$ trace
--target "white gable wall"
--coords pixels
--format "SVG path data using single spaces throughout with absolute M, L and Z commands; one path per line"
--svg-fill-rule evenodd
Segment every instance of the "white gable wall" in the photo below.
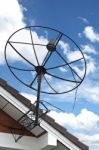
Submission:
M 28 136 L 24 136 L 19 140 L 16 142 L 15 141 L 12 134 L 4 133 L 0 133 L 0 148 L 3 149 L 11 149 L 15 150 L 13 149 L 22 150 L 50 150 L 55 147 L 57 146 L 57 142 L 55 138 L 48 134 L 48 133 L 44 135 L 39 138 L 30 137 Z

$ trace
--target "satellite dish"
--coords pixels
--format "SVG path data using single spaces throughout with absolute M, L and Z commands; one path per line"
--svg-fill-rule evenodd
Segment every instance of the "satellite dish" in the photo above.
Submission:
M 33 90 L 37 91 L 36 111 L 35 124 L 38 124 L 39 113 L 40 95 L 41 93 L 50 94 L 62 94 L 67 93 L 75 89 L 80 86 L 84 79 L 86 74 L 86 61 L 83 53 L 78 45 L 68 36 L 62 32 L 58 31 L 58 30 L 47 27 L 41 26 L 31 26 L 23 28 L 22 28 L 18 30 L 11 35 L 7 41 L 5 48 L 5 59 L 8 67 L 11 72 L 15 77 L 18 80 L 26 86 Z

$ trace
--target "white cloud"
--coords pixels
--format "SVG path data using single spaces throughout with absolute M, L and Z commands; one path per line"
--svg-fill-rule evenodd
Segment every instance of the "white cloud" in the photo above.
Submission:
M 59 45 L 62 50 L 63 48 L 63 52 L 66 56 L 69 50 L 70 52 L 70 48 L 69 44 L 64 42 L 65 41 L 59 41 Z
M 68 126 L 72 127 L 70 126 L 74 126 L 74 128 L 77 128 L 78 124 L 77 126 L 77 123 L 75 119 L 75 115 L 71 113 L 70 114 L 61 112 L 51 111 L 47 114 L 50 115 L 53 119 L 54 117 L 55 121 L 64 126 L 68 125 Z
M 70 47 L 69 43 L 65 43 L 64 41 L 60 41 L 59 44 L 60 48 L 62 49 L 65 56 L 68 61 L 66 62 L 72 63 L 70 65 L 72 68 L 73 69 L 81 76 L 79 77 L 83 77 L 85 71 L 84 66 L 84 61 L 83 56 L 80 50 L 78 49 L 77 48 L 74 44 Z M 58 68 L 63 72 L 64 72 L 68 71 L 63 67 Z M 80 59 L 82 60 L 79 60 Z
M 75 133 L 76 137 L 77 135 L 80 140 L 88 145 L 89 145 L 90 149 L 91 150 L 99 150 L 99 133 L 91 135 L 87 135 L 80 133 L 82 134 L 78 133 Z
M 90 54 L 96 54 L 97 53 L 96 50 L 93 45 L 87 44 L 89 45 L 81 45 L 83 52 Z
M 83 50 L 86 61 L 87 70 L 86 73 L 87 76 L 92 74 L 96 72 L 95 71 L 97 70 L 97 62 L 95 58 L 96 57 L 92 57 L 97 54 L 97 53 L 93 45 L 87 44 L 89 45 L 81 45 L 82 49 Z M 95 55 L 90 55 L 93 54 Z
M 85 94 L 86 92 L 85 96 L 88 101 L 92 101 L 94 103 L 99 103 L 99 86 L 98 85 L 94 85 L 94 87 L 92 83 L 91 85 L 86 85 L 86 89 L 84 91 Z M 89 97 L 89 98 L 88 99 L 88 97 Z
M 87 110 L 88 109 L 82 109 L 80 114 L 77 116 L 77 120 L 78 120 L 81 126 L 80 128 L 84 129 L 86 132 L 89 132 L 95 129 L 95 127 L 96 129 L 98 125 L 97 124 L 99 120 L 99 116 L 92 112 Z
M 76 73 L 82 78 L 83 78 L 85 71 L 85 64 L 82 53 L 78 50 L 74 50 L 76 51 L 72 51 L 68 53 L 67 57 L 69 61 L 70 62 L 74 62 L 69 65 L 71 66 L 73 70 L 75 70 Z M 80 59 L 82 60 L 79 60 Z M 77 62 L 77 60 L 78 60 L 78 61 Z
M 3 0 L 5 1 L 0 1 L 0 18 L 1 22 L 0 31 L 0 63 L 1 65 L 5 63 L 4 53 L 5 45 L 10 35 L 17 30 L 27 25 L 24 22 L 25 16 L 24 18 L 23 11 L 28 11 L 23 6 L 18 3 L 18 0 L 8 0 L 10 1 Z M 32 46 L 24 45 L 13 44 L 13 46 L 17 47 L 18 50 L 19 48 L 19 52 L 28 59 L 32 62 L 36 64 L 37 63 L 35 57 L 34 59 L 33 48 Z M 23 42 L 31 42 L 30 34 L 28 30 L 21 30 L 21 31 L 16 33 L 11 39 L 12 41 Z M 6 53 L 8 54 L 7 57 L 11 62 L 17 61 L 21 61 L 26 62 L 12 49 L 10 45 L 9 45 L 6 47 L 10 50 Z M 33 37 L 34 43 L 39 43 L 44 44 L 48 42 L 48 40 L 42 36 L 38 36 L 37 33 L 33 31 L 32 33 Z M 47 50 L 45 50 L 45 47 L 36 46 L 36 48 L 35 48 L 38 54 L 38 58 L 40 62 L 42 61 L 47 52 Z
M 55 121 L 62 125 L 64 125 L 68 130 L 72 130 L 72 135 L 74 131 L 74 133 L 77 137 L 78 136 L 81 141 L 90 146 L 91 150 L 93 150 L 93 149 L 91 148 L 95 146 L 98 148 L 94 149 L 95 150 L 98 150 L 99 146 L 99 135 L 98 131 L 99 127 L 98 124 L 99 120 L 99 116 L 93 112 L 89 111 L 86 109 L 82 109 L 80 113 L 77 115 L 72 114 L 74 113 L 65 113 L 52 111 L 48 114 L 55 119 Z M 92 132 L 95 131 L 97 131 L 97 134 L 96 135 Z M 91 132 L 91 136 L 90 134 Z M 93 137 L 95 138 L 92 138 Z
M 72 68 L 73 69 L 82 77 L 84 74 L 84 65 L 83 60 L 84 62 L 83 57 L 81 52 L 78 48 L 77 50 L 77 46 L 76 48 L 74 44 L 70 47 L 69 43 L 65 43 L 64 41 L 60 41 L 59 44 L 60 48 L 62 49 L 65 56 L 68 61 L 66 61 L 72 63 L 70 65 Z M 65 67 L 61 67 L 59 68 L 62 72 L 66 72 L 68 70 L 64 68 L 67 68 Z M 77 66 L 81 66 L 79 67 Z M 80 59 L 82 60 L 79 60 Z M 80 61 L 77 61 L 78 60 Z M 81 67 L 82 66 L 82 69 Z
M 25 24 L 23 20 L 24 20 L 24 16 L 23 15 L 22 10 L 17 0 L 8 0 L 10 1 L 2 0 L 4 1 L 0 1 L 0 23 L 1 21 L 0 26 L 0 64 L 4 64 L 5 60 L 4 62 L 4 48 L 7 40 L 12 33 L 18 29 L 25 26 Z
M 99 33 L 95 31 L 93 27 L 92 26 L 89 26 L 85 27 L 85 28 L 83 32 L 86 38 L 87 38 L 92 42 L 99 42 Z
M 83 78 L 85 72 L 85 68 L 81 69 L 79 69 L 76 65 L 74 66 L 73 67 L 73 68 L 79 76 Z
M 94 73 L 96 69 L 96 64 L 94 60 L 90 61 L 87 63 L 87 75 L 91 74 L 89 73 Z
M 21 9 L 24 13 L 25 10 L 26 13 L 27 9 L 25 6 L 24 8 L 22 4 L 20 4 Z
M 63 72 L 66 72 L 67 71 L 66 68 L 62 67 L 60 67 L 59 70 Z
M 90 102 L 94 104 L 99 104 L 99 84 L 96 80 L 92 79 L 94 80 L 90 79 L 89 79 L 85 80 L 85 82 L 79 87 L 78 94 L 77 95 L 79 96 L 77 96 L 79 100 L 80 100 L 84 99 L 82 100 Z
M 22 56 L 23 56 L 28 60 L 35 65 L 37 65 L 37 63 L 35 55 L 33 51 L 33 46 L 31 45 L 25 44 L 27 45 L 23 44 L 12 44 Z M 24 29 L 20 31 L 15 34 L 10 40 L 10 41 L 21 42 L 27 42 L 31 43 L 30 32 L 29 30 Z M 47 53 L 47 50 L 45 46 L 36 45 L 35 44 L 35 49 L 39 63 L 41 64 L 44 58 Z M 38 34 L 34 31 L 32 31 L 33 42 L 39 44 L 44 44 L 46 45 L 48 42 L 48 40 L 42 36 L 38 36 Z M 9 59 L 9 60 L 16 61 L 17 59 L 16 55 L 12 55 L 11 56 L 8 52 L 7 55 Z M 14 51 L 12 49 L 12 54 L 13 54 Z M 20 57 L 19 58 L 22 62 L 22 59 Z M 9 50 L 7 46 L 7 51 Z
M 87 64 L 87 70 L 86 75 L 88 75 L 95 72 L 96 70 L 96 64 L 97 64 L 95 60 L 95 59 L 90 56 L 86 54 L 84 54 Z
M 52 76 L 51 76 L 47 74 L 44 75 L 47 80 L 50 81 L 52 80 Z
M 88 109 L 82 109 L 80 113 L 80 114 L 77 115 L 77 116 L 72 113 L 68 113 L 58 112 L 53 111 L 49 112 L 49 115 L 54 118 L 56 122 L 60 123 L 62 125 L 67 126 L 72 129 L 77 130 L 83 129 L 85 132 L 89 132 L 94 129 L 95 129 L 95 126 L 97 129 L 97 124 L 99 120 L 99 116 L 92 112 L 87 110 Z
M 80 51 L 77 50 L 69 52 L 67 58 L 68 56 L 68 60 L 71 61 L 69 62 L 77 60 L 83 57 L 82 56 L 82 55 Z
M 86 18 L 78 16 L 80 17 L 77 18 L 83 21 L 83 22 L 88 24 L 89 22 Z
M 29 23 L 31 26 L 35 26 L 36 24 L 36 20 L 35 19 L 31 19 L 30 18 Z

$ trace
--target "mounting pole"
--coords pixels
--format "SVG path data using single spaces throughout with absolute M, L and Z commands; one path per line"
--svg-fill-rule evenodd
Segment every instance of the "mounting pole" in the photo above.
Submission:
M 38 75 L 38 80 L 37 78 L 38 85 L 37 98 L 36 104 L 35 117 L 35 125 L 38 125 L 39 113 L 39 106 L 40 98 L 41 84 L 42 77 L 42 73 Z
M 37 74 L 38 79 L 37 77 L 38 86 L 37 97 L 36 105 L 35 109 L 36 107 L 35 112 L 35 125 L 38 125 L 39 113 L 40 109 L 39 111 L 40 97 L 41 88 L 42 74 L 43 76 L 46 72 L 46 69 L 42 66 L 39 66 L 35 67 Z

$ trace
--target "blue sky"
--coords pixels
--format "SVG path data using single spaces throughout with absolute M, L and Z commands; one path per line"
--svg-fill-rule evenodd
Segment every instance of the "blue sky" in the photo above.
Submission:
M 51 111 L 49 115 L 56 119 L 56 121 L 65 126 L 77 136 L 84 142 L 89 145 L 91 150 L 99 150 L 99 74 L 99 58 L 99 15 L 98 17 L 99 11 L 99 0 L 82 0 L 84 1 L 78 0 L 75 1 L 71 0 L 63 0 L 59 1 L 55 0 L 53 1 L 49 0 L 18 0 L 20 1 L 15 0 L 11 0 L 7 1 L 5 0 L 0 2 L 0 18 L 1 22 L 0 37 L 0 69 L 0 77 L 7 81 L 11 85 L 21 92 L 20 93 L 29 98 L 35 99 L 36 92 L 28 89 L 25 86 L 18 82 L 8 69 L 4 57 L 4 48 L 7 40 L 12 33 L 21 28 L 30 25 L 38 25 L 47 26 L 58 30 L 63 32 L 73 39 L 81 48 L 83 52 L 87 62 L 87 72 L 86 77 L 84 81 L 78 89 L 77 98 L 75 108 L 72 113 L 72 109 L 74 101 L 74 97 L 75 91 L 66 94 L 53 96 L 54 95 L 44 95 L 40 96 L 49 102 L 64 110 L 66 112 L 60 112 L 55 110 Z M 15 62 L 17 60 L 13 55 L 9 53 L 8 57 Z M 79 135 L 78 133 L 79 130 Z

